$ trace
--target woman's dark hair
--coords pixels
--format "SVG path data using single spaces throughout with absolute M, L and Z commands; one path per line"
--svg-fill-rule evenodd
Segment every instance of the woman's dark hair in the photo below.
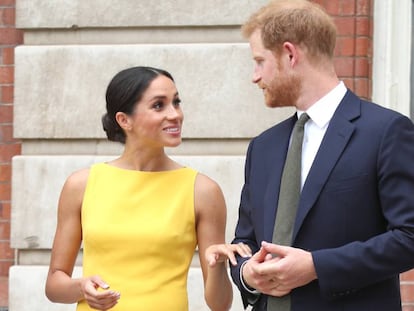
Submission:
M 120 127 L 115 118 L 116 112 L 123 112 L 130 115 L 134 110 L 136 103 L 141 99 L 143 94 L 147 89 L 153 80 L 160 75 L 163 75 L 174 81 L 173 77 L 166 71 L 161 69 L 150 67 L 138 66 L 125 69 L 116 74 L 109 83 L 106 93 L 106 112 L 102 117 L 102 122 L 103 128 L 109 140 L 118 142 L 125 143 L 126 137 L 124 130 Z

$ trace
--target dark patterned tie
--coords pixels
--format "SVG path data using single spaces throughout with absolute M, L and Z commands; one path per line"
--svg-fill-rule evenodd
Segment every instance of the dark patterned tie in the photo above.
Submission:
M 282 175 L 277 212 L 272 242 L 281 245 L 290 246 L 292 241 L 292 236 L 301 189 L 301 165 L 302 145 L 304 133 L 304 125 L 309 120 L 309 116 L 304 112 L 295 124 L 292 134 L 290 146 L 287 155 Z M 270 311 L 290 311 L 290 294 L 283 297 L 277 297 L 269 296 L 267 310 Z

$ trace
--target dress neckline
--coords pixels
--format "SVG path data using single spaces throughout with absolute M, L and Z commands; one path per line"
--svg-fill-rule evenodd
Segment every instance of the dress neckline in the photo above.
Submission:
M 123 168 L 113 165 L 112 165 L 107 162 L 104 162 L 101 164 L 109 168 L 121 171 L 136 173 L 149 174 L 157 174 L 177 172 L 183 171 L 184 170 L 189 168 L 185 166 L 169 170 L 153 171 L 146 171 L 138 170 Z

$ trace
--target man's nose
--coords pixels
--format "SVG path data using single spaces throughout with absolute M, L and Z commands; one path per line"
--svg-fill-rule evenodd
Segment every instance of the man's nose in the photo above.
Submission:
M 252 82 L 254 83 L 258 83 L 260 81 L 261 77 L 257 70 L 254 70 L 252 77 Z

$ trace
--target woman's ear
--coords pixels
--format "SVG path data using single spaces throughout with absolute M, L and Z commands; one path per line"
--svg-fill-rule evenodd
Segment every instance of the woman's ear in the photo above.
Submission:
M 132 126 L 131 121 L 129 117 L 126 113 L 122 112 L 117 112 L 115 116 L 115 118 L 120 127 L 125 131 L 128 131 L 132 129 Z

